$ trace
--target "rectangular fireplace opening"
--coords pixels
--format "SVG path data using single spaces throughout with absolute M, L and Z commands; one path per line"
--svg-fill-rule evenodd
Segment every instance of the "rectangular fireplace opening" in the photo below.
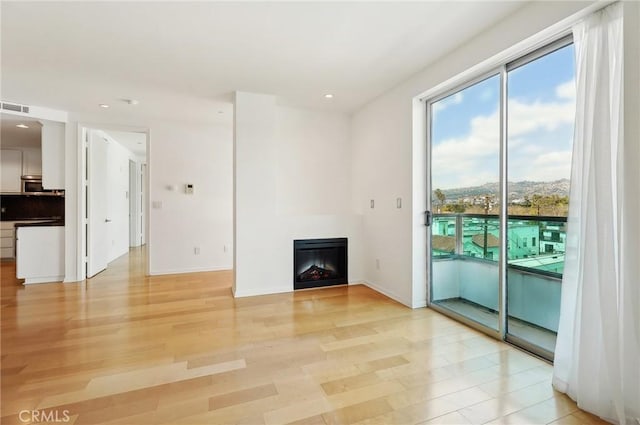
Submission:
M 294 289 L 302 289 L 343 284 L 348 284 L 347 263 L 347 238 L 333 238 L 331 239 L 316 239 L 294 240 Z

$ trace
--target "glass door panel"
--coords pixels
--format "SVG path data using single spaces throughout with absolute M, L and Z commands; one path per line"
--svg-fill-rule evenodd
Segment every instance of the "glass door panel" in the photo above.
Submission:
M 430 208 L 433 216 L 431 230 L 430 287 L 431 305 L 469 320 L 489 329 L 498 330 L 500 233 L 499 213 L 500 185 L 500 75 L 496 74 L 447 96 L 430 103 Z
M 507 142 L 507 205 L 508 211 L 507 234 L 507 321 L 506 338 L 548 358 L 552 358 L 555 346 L 560 307 L 560 297 L 564 260 L 566 227 L 575 107 L 575 77 L 573 44 L 552 50 L 511 70 L 507 74 L 508 99 Z

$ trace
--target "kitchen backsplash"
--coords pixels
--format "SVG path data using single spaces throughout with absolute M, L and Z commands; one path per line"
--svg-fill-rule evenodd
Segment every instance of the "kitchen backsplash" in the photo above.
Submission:
M 7 221 L 28 220 L 39 219 L 49 219 L 64 220 L 64 207 L 65 201 L 64 196 L 51 196 L 16 194 L 4 194 L 0 196 L 0 221 Z

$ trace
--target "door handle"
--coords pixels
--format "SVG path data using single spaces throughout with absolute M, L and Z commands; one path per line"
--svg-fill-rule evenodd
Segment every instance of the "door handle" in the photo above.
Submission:
M 426 210 L 424 214 L 425 216 L 425 226 L 429 227 L 432 223 L 432 215 L 431 211 Z
M 105 223 L 108 223 L 112 221 L 113 220 L 107 219 L 105 219 Z

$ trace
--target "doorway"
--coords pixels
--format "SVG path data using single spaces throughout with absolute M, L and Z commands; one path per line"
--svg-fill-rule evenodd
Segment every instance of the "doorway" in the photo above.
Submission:
M 86 264 L 82 271 L 85 277 L 90 278 L 107 269 L 109 264 L 116 259 L 128 254 L 130 249 L 145 245 L 147 219 L 146 196 L 148 184 L 146 170 L 148 135 L 142 131 L 127 131 L 87 127 L 82 127 L 83 145 L 83 174 L 85 175 L 83 189 L 83 217 L 85 217 L 83 229 L 83 248 Z

